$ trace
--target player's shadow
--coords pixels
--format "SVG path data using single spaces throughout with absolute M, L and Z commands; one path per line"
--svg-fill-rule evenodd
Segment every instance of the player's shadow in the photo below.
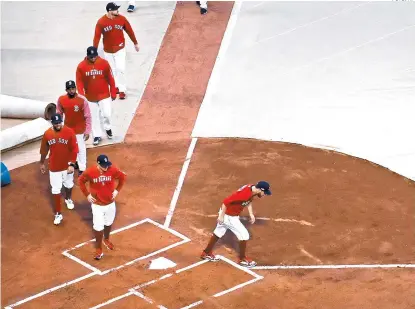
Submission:
M 86 200 L 87 201 L 77 202 L 74 209 L 77 214 L 78 214 L 82 221 L 90 227 L 92 228 L 93 224 L 93 220 L 91 204 Z
M 231 230 L 227 230 L 227 231 L 223 237 L 218 241 L 218 245 L 224 245 L 232 249 L 239 254 L 239 241 L 236 236 Z M 249 217 L 242 217 L 241 215 L 240 220 L 241 218 L 241 223 L 246 227 L 248 231 L 250 236 L 250 240 L 255 239 L 255 235 L 252 230 L 251 227 L 254 225 L 265 225 L 267 222 L 264 220 L 256 220 L 254 224 L 249 223 Z

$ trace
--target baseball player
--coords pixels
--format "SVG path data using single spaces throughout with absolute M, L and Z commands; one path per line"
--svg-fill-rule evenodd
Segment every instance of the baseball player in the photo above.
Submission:
M 89 104 L 92 121 L 93 144 L 96 145 L 100 144 L 102 134 L 101 123 L 101 116 L 108 139 L 112 139 L 113 135 L 111 127 L 111 100 L 116 100 L 116 92 L 115 83 L 109 63 L 104 59 L 98 56 L 98 52 L 96 48 L 90 45 L 87 50 L 87 57 L 78 65 L 76 73 L 76 81 L 78 93 L 82 96 L 85 96 Z
M 91 130 L 91 119 L 90 110 L 87 99 L 83 96 L 77 94 L 75 82 L 70 80 L 65 83 L 67 94 L 59 97 L 57 103 L 57 112 L 64 116 L 64 124 L 75 132 L 79 151 L 77 158 L 77 163 L 79 170 L 79 175 L 81 175 L 86 168 L 86 147 L 85 143 L 89 138 Z
M 134 44 L 135 50 L 139 52 L 139 46 L 133 30 L 128 20 L 123 16 L 119 14 L 119 6 L 113 2 L 111 2 L 106 5 L 107 14 L 100 18 L 96 24 L 95 33 L 93 41 L 93 46 L 97 48 L 102 34 L 103 38 L 104 56 L 109 63 L 114 74 L 117 90 L 120 99 L 126 99 L 126 86 L 125 75 L 126 57 L 125 44 L 124 31 L 128 34 L 131 40 Z
M 62 116 L 57 113 L 51 116 L 52 127 L 45 131 L 42 139 L 40 151 L 41 156 L 40 163 L 40 170 L 43 175 L 46 171 L 45 160 L 48 153 L 50 154 L 49 159 L 49 172 L 51 189 L 53 197 L 55 212 L 54 224 L 59 225 L 63 219 L 63 216 L 61 212 L 61 190 L 63 185 L 65 192 L 65 202 L 69 210 L 74 209 L 74 204 L 72 200 L 72 189 L 74 185 L 73 176 L 75 163 L 78 152 L 77 140 L 74 131 L 68 127 L 63 125 Z
M 207 246 L 202 253 L 201 258 L 211 261 L 216 261 L 218 260 L 212 252 L 213 248 L 216 243 L 225 233 L 229 229 L 235 234 L 239 241 L 240 252 L 239 253 L 239 265 L 250 268 L 256 266 L 256 262 L 246 257 L 246 244 L 249 239 L 249 232 L 241 222 L 239 216 L 243 209 L 247 207 L 250 217 L 250 222 L 252 225 L 255 221 L 255 217 L 252 208 L 252 202 L 255 197 L 261 198 L 265 195 L 271 195 L 270 186 L 266 181 L 259 181 L 256 185 L 250 184 L 244 185 L 233 194 L 224 199 L 223 203 L 219 211 L 218 222 L 211 238 Z
M 109 239 L 112 225 L 115 218 L 116 210 L 115 199 L 125 183 L 126 178 L 126 174 L 113 165 L 112 164 L 107 156 L 102 154 L 97 157 L 97 165 L 89 168 L 83 173 L 79 179 L 80 188 L 91 204 L 93 219 L 93 225 L 96 241 L 96 250 L 94 258 L 99 261 L 103 256 L 102 243 L 110 250 L 114 250 L 114 246 Z M 86 186 L 87 181 L 89 184 L 89 190 Z M 116 179 L 119 183 L 115 186 Z

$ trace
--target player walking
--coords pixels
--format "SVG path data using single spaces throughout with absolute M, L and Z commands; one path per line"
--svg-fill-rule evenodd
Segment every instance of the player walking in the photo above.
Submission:
M 265 195 L 271 195 L 270 186 L 266 181 L 260 181 L 255 185 L 251 184 L 245 185 L 236 191 L 236 192 L 224 199 L 221 209 L 219 210 L 218 223 L 208 244 L 202 253 L 201 258 L 212 261 L 216 261 L 218 260 L 212 252 L 213 248 L 216 243 L 225 233 L 229 229 L 235 234 L 239 241 L 240 252 L 239 253 L 239 264 L 248 268 L 256 266 L 256 262 L 246 257 L 246 244 L 249 239 L 249 232 L 241 222 L 239 216 L 245 207 L 247 208 L 250 216 L 250 222 L 252 225 L 255 221 L 255 217 L 252 208 L 252 202 L 255 197 L 260 198 Z
M 119 8 L 120 6 L 113 2 L 111 2 L 106 5 L 107 14 L 100 18 L 96 24 L 95 33 L 93 41 L 93 46 L 97 48 L 102 34 L 103 38 L 104 56 L 111 66 L 115 79 L 117 90 L 120 99 L 125 99 L 126 95 L 126 83 L 125 76 L 126 56 L 124 31 L 127 33 L 134 45 L 136 51 L 139 52 L 139 46 L 133 30 L 128 20 L 123 16 L 119 14 Z
M 94 258 L 99 261 L 103 256 L 102 241 L 109 250 L 114 250 L 114 246 L 109 239 L 112 225 L 115 218 L 116 210 L 115 199 L 125 183 L 126 178 L 126 174 L 118 169 L 117 167 L 113 166 L 106 155 L 99 155 L 97 158 L 97 165 L 89 168 L 83 173 L 79 179 L 80 188 L 91 204 L 93 219 L 93 225 L 96 241 L 96 250 Z M 115 186 L 115 181 L 118 180 L 117 188 Z M 89 183 L 89 190 L 86 186 L 86 183 Z
M 86 168 L 86 147 L 85 143 L 89 138 L 91 130 L 91 118 L 89 105 L 85 97 L 77 94 L 75 82 L 71 80 L 66 82 L 66 90 L 67 94 L 59 97 L 57 103 L 57 113 L 64 115 L 64 124 L 75 132 L 79 151 L 77 158 L 77 164 L 79 168 L 79 175 L 81 175 Z
M 75 161 L 78 153 L 78 149 L 76 137 L 74 131 L 68 127 L 62 124 L 62 116 L 57 113 L 51 116 L 52 127 L 45 131 L 42 139 L 40 151 L 41 156 L 40 163 L 40 170 L 43 175 L 46 171 L 45 160 L 48 153 L 50 153 L 49 160 L 49 171 L 51 190 L 53 197 L 55 212 L 54 224 L 59 225 L 63 219 L 63 216 L 61 212 L 61 190 L 63 185 L 65 192 L 65 202 L 68 209 L 74 209 L 74 204 L 71 197 L 72 195 L 72 189 L 74 185 L 73 176 Z
M 90 45 L 87 50 L 87 57 L 77 66 L 76 77 L 77 88 L 79 94 L 86 97 L 89 104 L 92 120 L 92 132 L 94 137 L 93 144 L 98 145 L 101 140 L 102 133 L 101 126 L 101 115 L 104 126 L 108 138 L 112 140 L 113 136 L 111 125 L 111 99 L 116 100 L 116 92 L 115 83 L 110 66 L 106 60 L 98 56 L 98 52 L 96 48 Z

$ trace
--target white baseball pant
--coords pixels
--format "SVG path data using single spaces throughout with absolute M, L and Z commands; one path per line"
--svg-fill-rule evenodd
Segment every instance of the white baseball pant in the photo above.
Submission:
M 79 151 L 77 156 L 77 160 L 80 172 L 81 171 L 85 171 L 86 169 L 86 160 L 87 162 L 86 155 L 86 145 L 84 139 L 84 134 L 76 134 L 76 137 Z
M 215 235 L 220 238 L 224 236 L 224 235 L 228 229 L 232 231 L 235 234 L 239 241 L 248 240 L 249 240 L 249 232 L 241 222 L 239 216 L 230 216 L 225 214 L 224 217 L 224 221 L 222 225 L 218 223 L 214 231 Z
M 105 130 L 111 130 L 111 122 L 112 102 L 111 98 L 107 98 L 97 102 L 88 102 L 90 107 L 91 115 L 92 129 L 92 133 L 93 137 L 102 137 L 101 119 Z
M 128 5 L 132 5 L 135 6 L 135 1 L 128 1 Z
M 107 61 L 109 62 L 115 81 L 116 87 L 118 87 L 119 91 L 122 92 L 126 92 L 125 65 L 126 67 L 126 54 L 125 47 L 115 53 L 110 53 L 104 52 L 104 56 Z
M 116 207 L 115 202 L 105 206 L 93 204 L 91 204 L 92 211 L 93 217 L 93 229 L 96 231 L 100 231 L 104 230 L 104 226 L 110 226 L 113 224 L 115 217 L 116 211 Z
M 59 194 L 61 193 L 62 185 L 66 188 L 71 189 L 74 185 L 74 173 L 68 174 L 66 169 L 63 171 L 55 172 L 49 171 L 51 190 L 52 194 Z

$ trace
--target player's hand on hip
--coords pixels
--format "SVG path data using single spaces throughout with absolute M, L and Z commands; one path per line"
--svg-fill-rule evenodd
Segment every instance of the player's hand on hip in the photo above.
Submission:
M 91 203 L 97 202 L 96 201 L 96 200 L 90 193 L 87 198 L 87 200 Z
M 139 45 L 137 44 L 135 44 L 134 47 L 137 53 L 138 51 L 139 53 L 140 48 L 139 50 Z
M 87 141 L 89 139 L 90 135 L 88 134 L 84 134 L 84 141 Z
M 112 194 L 112 198 L 115 199 L 119 192 L 116 190 L 114 190 Z
M 74 173 L 74 167 L 73 166 L 69 166 L 67 170 L 67 174 L 71 174 Z
M 45 174 L 46 172 L 46 168 L 45 164 L 41 164 L 40 166 L 40 170 L 42 174 Z
M 255 217 L 256 216 L 252 215 L 250 217 L 250 222 L 251 224 L 255 223 Z

